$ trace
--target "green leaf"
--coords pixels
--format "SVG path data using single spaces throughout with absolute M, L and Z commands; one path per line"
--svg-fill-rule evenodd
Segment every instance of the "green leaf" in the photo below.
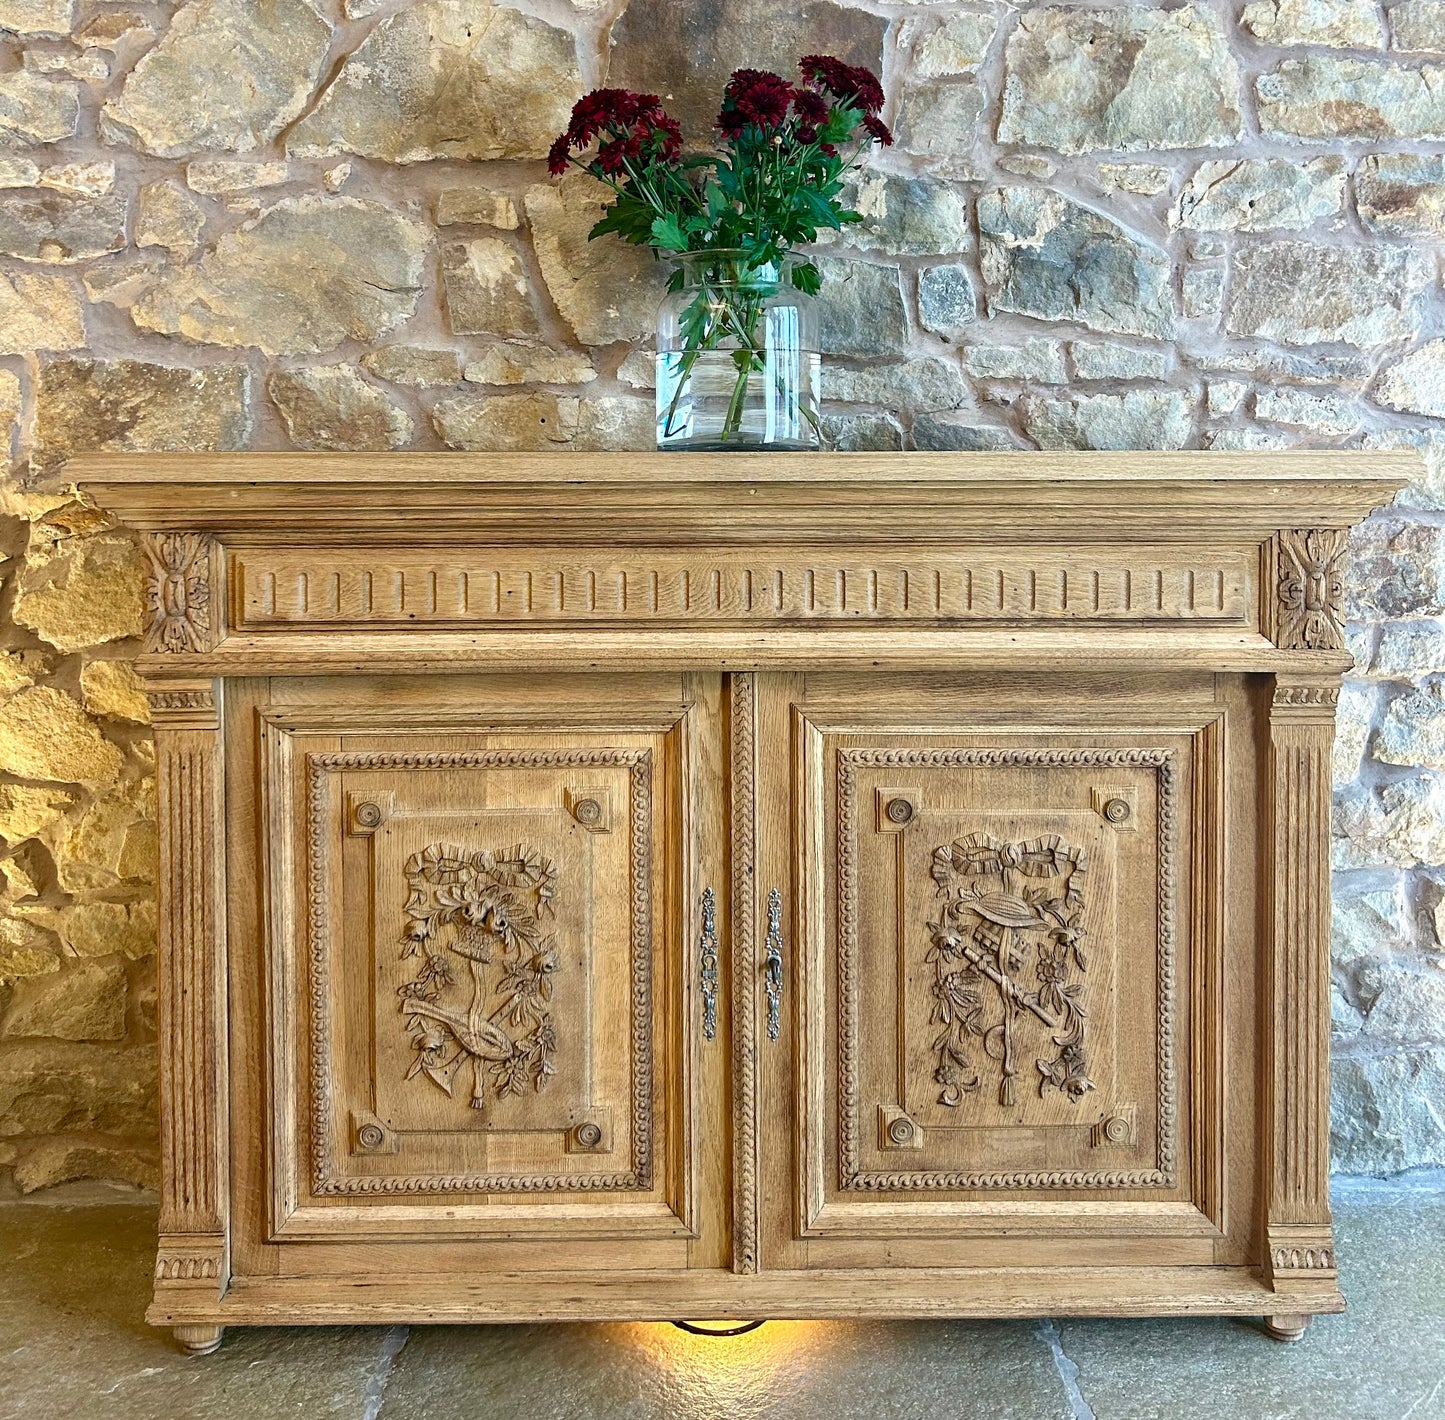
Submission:
M 806 294 L 816 295 L 821 288 L 821 273 L 815 264 L 809 262 L 797 265 L 792 270 L 792 282 L 795 288 Z
M 688 236 L 683 230 L 676 215 L 669 213 L 657 217 L 650 223 L 650 233 L 655 244 L 665 249 L 679 252 L 686 251 L 688 246 Z
M 838 210 L 834 203 L 824 198 L 809 188 L 805 187 L 800 190 L 799 195 L 807 209 L 810 217 L 814 219 L 818 225 L 837 230 L 842 225 L 838 214 Z

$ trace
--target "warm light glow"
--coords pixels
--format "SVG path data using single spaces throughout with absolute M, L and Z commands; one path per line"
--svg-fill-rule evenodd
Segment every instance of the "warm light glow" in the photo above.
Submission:
M 845 1342 L 850 1327 L 826 1322 L 772 1321 L 741 1336 L 726 1338 L 692 1335 L 668 1323 L 628 1323 L 617 1328 L 629 1343 L 645 1353 L 653 1364 L 668 1371 L 680 1396 L 686 1396 L 701 1414 L 723 1409 L 740 1416 L 753 1413 L 746 1408 L 749 1397 L 775 1396 L 780 1382 L 785 1384 L 802 1361 L 816 1361 Z M 725 1320 L 711 1324 L 737 1324 Z

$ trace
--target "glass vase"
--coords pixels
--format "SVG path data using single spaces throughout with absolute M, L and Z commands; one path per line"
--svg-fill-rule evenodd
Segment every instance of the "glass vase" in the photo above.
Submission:
M 657 447 L 663 451 L 814 450 L 820 446 L 818 315 L 816 298 L 793 285 L 793 270 L 802 262 L 789 258 L 776 265 L 748 265 L 741 251 L 717 249 L 680 256 L 680 285 L 664 299 L 658 314 L 656 368 Z

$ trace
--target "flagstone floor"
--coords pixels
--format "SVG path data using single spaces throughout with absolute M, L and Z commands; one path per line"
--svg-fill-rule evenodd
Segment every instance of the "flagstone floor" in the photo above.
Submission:
M 899 1323 L 773 1323 L 734 1341 L 697 1339 L 665 1325 L 230 1330 L 220 1351 L 208 1358 L 187 1358 L 143 1322 L 156 1224 L 154 1206 L 145 1196 L 91 1185 L 58 1190 L 43 1200 L 0 1198 L 0 1417 L 12 1420 L 269 1420 L 273 1417 L 340 1417 L 350 1420 L 799 1420 L 1271 1420 L 1445 1420 L 1445 1174 L 1419 1174 L 1388 1182 L 1340 1180 L 1335 1191 L 1338 1242 L 1350 1312 L 1316 1320 L 1303 1342 L 1271 1343 L 1252 1322 L 1224 1320 Z

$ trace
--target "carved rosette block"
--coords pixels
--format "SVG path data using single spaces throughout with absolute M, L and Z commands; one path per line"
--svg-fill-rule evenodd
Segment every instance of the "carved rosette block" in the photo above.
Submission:
M 1270 821 L 1266 826 L 1269 892 L 1272 899 L 1271 948 L 1267 971 L 1270 1076 L 1268 1080 L 1266 1146 L 1267 1216 L 1265 1270 L 1277 1290 L 1324 1284 L 1327 1291 L 1335 1290 L 1328 1190 L 1330 987 L 1330 838 L 1334 720 L 1339 691 L 1337 679 L 1287 676 L 1277 675 L 1271 708 L 1268 777 Z
M 226 1218 L 226 1090 L 224 1050 L 224 905 L 220 857 L 223 838 L 218 686 L 209 681 L 152 683 L 149 698 L 155 723 L 160 863 L 158 997 L 161 1080 L 160 1096 L 162 1176 L 159 1249 L 155 1272 L 156 1309 L 181 1315 L 187 1297 L 211 1305 L 225 1290 L 228 1273 Z
M 1344 647 L 1343 568 L 1347 534 L 1339 529 L 1285 530 L 1278 535 L 1278 579 L 1277 644 L 1283 649 L 1338 650 Z
M 211 539 L 201 534 L 157 532 L 144 535 L 143 545 L 149 566 L 145 587 L 145 608 L 148 618 L 144 645 L 147 652 L 180 653 L 206 652 L 213 648 L 210 587 Z

